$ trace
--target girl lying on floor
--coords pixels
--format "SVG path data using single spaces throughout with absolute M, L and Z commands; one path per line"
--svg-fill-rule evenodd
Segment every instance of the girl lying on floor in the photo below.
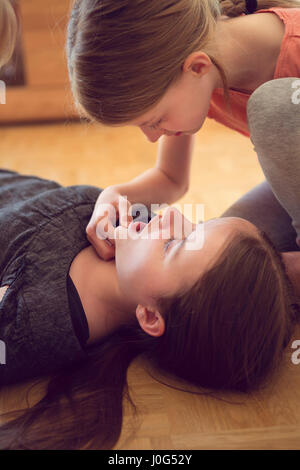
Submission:
M 189 222 L 187 239 L 179 239 L 172 230 L 170 212 L 179 214 L 183 221 L 188 222 L 175 208 L 168 208 L 162 218 L 157 214 L 140 224 L 143 229 L 137 238 L 118 237 L 127 228 L 116 227 L 115 258 L 109 262 L 101 260 L 87 240 L 85 229 L 101 189 L 84 185 L 63 187 L 56 182 L 7 170 L 0 170 L 0 274 L 1 288 L 5 289 L 0 304 L 0 338 L 6 345 L 6 363 L 0 366 L 0 384 L 6 385 L 50 374 L 46 395 L 36 405 L 0 428 L 0 449 L 71 449 L 81 448 L 110 449 L 117 443 L 122 423 L 122 400 L 127 388 L 126 373 L 131 361 L 141 353 L 160 371 L 208 390 L 225 390 L 247 392 L 263 385 L 279 365 L 283 352 L 289 341 L 298 317 L 296 296 L 286 271 L 283 256 L 274 244 L 279 240 L 270 232 L 272 211 L 283 236 L 293 230 L 289 217 L 266 186 L 260 208 L 264 205 L 268 215 L 262 223 L 263 231 L 246 218 L 252 203 L 257 207 L 257 201 L 246 197 L 224 216 L 203 223 L 205 237 L 203 246 L 189 252 L 184 246 L 198 226 Z M 159 232 L 163 237 L 142 238 L 143 230 L 151 228 L 156 232 L 154 222 L 160 218 Z M 235 217 L 234 212 L 243 214 L 245 218 Z M 172 236 L 165 240 L 166 228 Z

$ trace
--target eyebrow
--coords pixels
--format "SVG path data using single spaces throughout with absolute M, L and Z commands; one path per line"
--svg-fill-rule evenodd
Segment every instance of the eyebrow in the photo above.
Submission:
M 164 115 L 163 113 L 162 117 L 158 118 L 154 120 L 153 119 L 147 122 L 145 122 L 139 125 L 140 126 L 148 125 L 149 126 L 153 126 L 157 124 L 163 120 L 164 119 Z
M 182 247 L 183 247 L 186 241 L 188 241 L 188 238 L 195 230 L 189 234 L 185 239 L 181 240 L 181 242 L 176 245 L 175 252 L 172 250 L 174 252 L 169 253 L 171 254 L 173 259 L 176 259 L 181 251 L 182 251 Z M 274 249 L 277 250 L 269 236 L 262 230 L 255 226 L 257 230 L 257 234 L 270 246 Z M 218 218 L 218 217 L 209 219 L 210 220 L 214 220 Z
M 150 126 L 154 125 L 158 122 L 160 121 L 158 120 L 153 121 L 155 122 L 147 121 L 149 122 L 145 122 L 139 125 L 140 126 L 150 125 Z
M 173 259 L 177 258 L 179 253 L 180 253 L 181 249 L 184 245 L 184 243 L 189 240 L 187 240 L 190 235 L 196 231 L 194 229 L 188 236 L 179 243 L 177 244 L 177 248 L 175 249 L 175 253 L 173 254 L 172 252 L 172 257 Z M 195 225 L 198 225 L 204 223 L 204 221 L 200 220 L 202 221 L 198 220 L 200 221 Z M 220 217 L 216 217 L 214 218 L 208 219 L 208 221 L 210 220 L 214 220 Z M 200 250 L 202 248 L 201 246 Z
M 176 245 L 177 247 L 174 253 L 169 253 L 172 254 L 172 258 L 175 259 L 177 258 L 181 250 L 184 245 L 185 242 L 188 241 L 188 237 L 197 230 L 193 230 L 185 239 L 181 240 L 181 242 Z M 200 221 L 196 224 L 197 226 L 199 225 L 203 223 L 204 223 L 204 221 Z M 208 221 L 217 219 L 220 217 L 216 217 L 214 218 L 208 219 Z M 202 245 L 200 249 L 203 247 Z
M 174 253 L 174 249 L 173 251 L 172 249 L 173 253 L 171 253 L 172 257 L 172 259 L 176 259 L 178 256 L 180 252 L 181 250 L 182 252 L 182 247 L 183 247 L 186 241 L 188 241 L 188 237 L 187 237 L 182 240 L 181 241 L 181 242 L 176 245 L 177 247 Z M 192 233 L 195 231 L 191 232 Z M 190 233 L 189 236 L 191 235 Z

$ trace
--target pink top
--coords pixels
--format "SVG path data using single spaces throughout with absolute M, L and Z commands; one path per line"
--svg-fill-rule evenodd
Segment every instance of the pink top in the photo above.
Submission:
M 262 9 L 252 14 L 257 14 L 267 12 L 271 12 L 277 15 L 285 24 L 285 33 L 282 42 L 279 56 L 277 62 L 273 79 L 288 77 L 300 77 L 300 8 L 288 8 L 274 7 L 267 9 Z M 250 138 L 247 120 L 247 102 L 252 93 L 241 92 L 229 89 L 230 102 L 232 111 L 232 115 L 226 109 L 224 97 L 224 93 L 222 88 L 216 88 L 213 92 L 207 117 L 212 118 L 228 127 L 233 129 Z

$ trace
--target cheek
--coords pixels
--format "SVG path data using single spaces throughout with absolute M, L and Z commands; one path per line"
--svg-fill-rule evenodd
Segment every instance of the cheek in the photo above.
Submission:
M 201 126 L 207 116 L 208 113 L 210 108 L 211 102 L 211 94 L 209 91 L 202 93 L 199 99 L 198 103 L 196 103 L 198 112 L 198 119 L 201 123 Z
M 130 250 L 125 248 L 124 246 L 124 250 L 120 250 L 116 254 L 115 261 L 116 259 L 116 267 L 118 276 L 123 283 L 130 283 L 138 281 L 139 277 L 143 277 L 143 276 L 146 271 L 146 261 L 145 256 L 141 256 L 136 250 Z
M 192 130 L 196 131 L 200 130 L 207 116 L 210 106 L 210 102 L 211 96 L 207 93 L 199 93 L 198 97 L 194 95 L 189 96 L 185 101 L 184 106 L 182 110 L 182 114 L 185 118 L 185 125 L 184 129 Z
M 194 128 L 200 128 L 202 125 L 204 121 L 207 116 L 208 110 L 207 103 L 202 101 L 201 102 L 198 106 L 194 102 L 194 108 L 191 108 L 194 110 L 190 113 L 191 119 L 191 123 Z
M 116 264 L 116 268 L 120 287 L 126 296 L 129 293 L 137 299 L 145 298 L 145 296 L 150 295 L 153 291 L 154 283 L 158 282 L 159 271 L 160 273 L 159 267 L 158 246 L 153 241 L 145 240 L 128 240 L 128 242 L 121 247 L 120 245 L 115 258 Z

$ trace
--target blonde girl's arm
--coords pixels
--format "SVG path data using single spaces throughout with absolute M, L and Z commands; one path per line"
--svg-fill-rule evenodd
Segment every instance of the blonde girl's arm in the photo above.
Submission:
M 117 213 L 121 225 L 131 222 L 134 214 L 130 215 L 130 205 L 137 204 L 144 204 L 148 210 L 153 211 L 159 209 L 153 207 L 152 204 L 160 205 L 165 204 L 169 205 L 177 201 L 187 191 L 189 182 L 189 172 L 194 140 L 194 135 L 189 135 L 177 137 L 164 136 L 159 143 L 158 159 L 155 167 L 150 169 L 127 183 L 109 186 L 101 192 L 95 204 L 93 213 L 86 229 L 88 239 L 101 259 L 108 260 L 115 256 L 114 237 L 114 229 L 113 222 Z M 120 197 L 124 198 L 125 195 L 127 199 L 124 208 L 120 208 Z M 102 238 L 110 238 L 110 245 Z M 104 235 L 102 228 L 105 227 L 106 232 Z
M 15 47 L 17 36 L 17 20 L 15 12 L 9 0 L 0 0 L 0 68 L 7 63 L 10 59 L 13 53 Z
M 163 136 L 159 141 L 157 162 L 155 167 L 148 170 L 127 183 L 117 185 L 113 187 L 122 195 L 126 195 L 131 204 L 140 203 L 149 207 L 153 204 L 172 204 L 182 197 L 187 191 L 189 187 L 189 182 L 190 168 L 194 144 L 195 135 L 183 135 L 181 136 Z

